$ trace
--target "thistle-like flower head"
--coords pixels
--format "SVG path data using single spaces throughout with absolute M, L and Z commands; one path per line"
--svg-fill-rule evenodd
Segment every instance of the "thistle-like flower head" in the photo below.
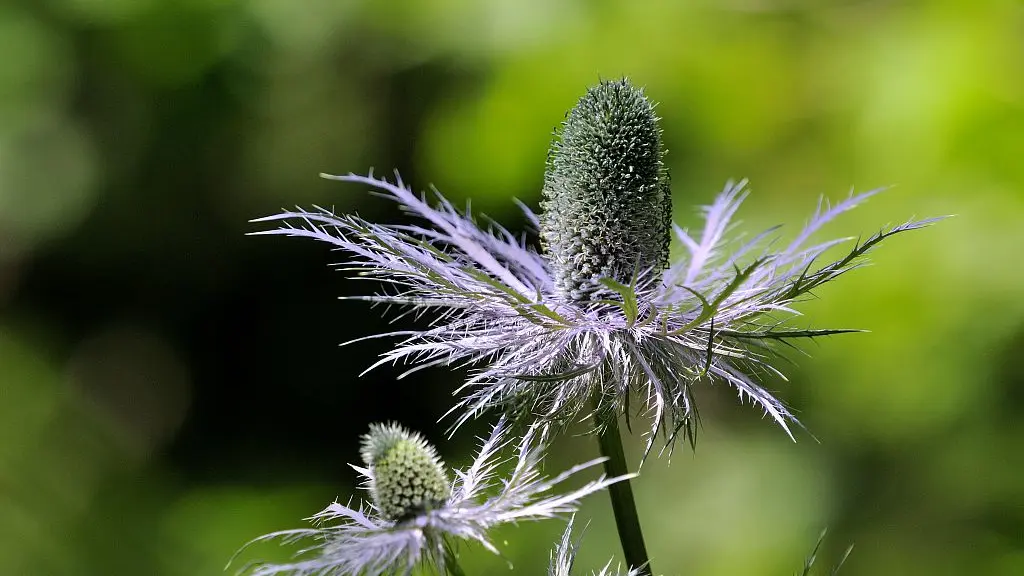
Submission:
M 854 242 L 848 252 L 834 261 L 821 261 L 826 250 L 851 239 L 809 242 L 824 224 L 861 203 L 877 191 L 852 196 L 832 206 L 822 201 L 804 229 L 786 244 L 774 237 L 774 229 L 748 239 L 728 236 L 731 222 L 746 194 L 745 182 L 730 183 L 704 212 L 704 229 L 695 236 L 676 226 L 673 232 L 685 251 L 684 258 L 665 267 L 665 236 L 670 208 L 656 119 L 643 94 L 625 82 L 607 82 L 591 90 L 570 113 L 552 148 L 544 187 L 546 213 L 539 218 L 524 206 L 527 217 L 540 232 L 548 252 L 539 254 L 528 243 L 495 223 L 482 228 L 471 214 L 459 212 L 438 193 L 435 206 L 400 182 L 355 175 L 325 177 L 370 185 L 423 221 L 389 226 L 322 209 L 287 211 L 256 222 L 281 222 L 281 227 L 258 233 L 308 237 L 331 244 L 349 255 L 342 267 L 382 283 L 382 292 L 362 299 L 403 307 L 416 314 L 432 313 L 430 327 L 369 336 L 398 336 L 399 343 L 370 368 L 389 363 L 412 363 L 411 371 L 438 365 L 471 365 L 476 369 L 458 392 L 455 426 L 486 410 L 495 409 L 548 424 L 568 424 L 596 412 L 604 418 L 629 413 L 630 398 L 650 416 L 647 450 L 661 431 L 670 448 L 679 432 L 692 440 L 697 417 L 691 389 L 698 383 L 726 383 L 763 410 L 788 433 L 794 415 L 759 382 L 766 376 L 783 376 L 774 366 L 780 343 L 851 330 L 811 330 L 785 323 L 797 304 L 822 285 L 859 266 L 867 252 L 892 235 L 928 225 L 934 220 L 910 221 Z
M 572 300 L 581 300 L 593 294 L 602 279 L 609 278 L 627 284 L 638 271 L 665 268 L 668 258 L 672 206 L 667 173 L 662 160 L 661 132 L 653 105 L 640 90 L 625 80 L 602 82 L 589 90 L 569 113 L 551 148 L 543 191 L 541 230 L 557 292 Z
M 568 478 L 605 460 L 599 458 L 573 467 L 556 475 L 546 476 L 541 469 L 548 442 L 548 431 L 534 425 L 520 439 L 515 457 L 503 458 L 500 453 L 512 444 L 504 418 L 494 428 L 469 467 L 455 471 L 455 482 L 447 484 L 443 466 L 434 449 L 419 436 L 396 425 L 375 425 L 364 438 L 362 453 L 367 467 L 352 466 L 362 476 L 372 499 L 353 507 L 335 502 L 311 518 L 313 528 L 281 531 L 261 536 L 245 546 L 268 540 L 307 543 L 291 563 L 249 565 L 241 571 L 252 576 L 289 575 L 347 575 L 374 576 L 382 574 L 408 574 L 419 564 L 431 564 L 443 572 L 454 544 L 461 540 L 475 541 L 496 554 L 498 550 L 487 535 L 492 528 L 502 524 L 551 518 L 574 512 L 581 498 L 634 475 L 611 478 L 603 475 L 573 490 L 558 495 L 553 490 Z M 508 459 L 514 462 L 506 476 L 498 476 Z
M 382 516 L 396 522 L 439 507 L 450 497 L 450 489 L 443 465 L 433 447 L 418 434 L 410 432 L 396 424 L 383 425 L 374 424 L 363 438 L 362 451 L 363 462 L 373 475 L 369 487 L 374 505 Z

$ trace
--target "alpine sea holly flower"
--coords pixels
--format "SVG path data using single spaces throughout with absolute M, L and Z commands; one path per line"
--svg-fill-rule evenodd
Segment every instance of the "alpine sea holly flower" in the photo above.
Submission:
M 501 524 L 550 518 L 574 512 L 581 498 L 635 475 L 611 478 L 604 475 L 562 495 L 553 493 L 554 488 L 574 474 L 603 462 L 603 457 L 573 467 L 550 478 L 540 472 L 547 444 L 547 432 L 538 426 L 530 427 L 519 443 L 514 466 L 507 477 L 498 478 L 499 470 L 508 459 L 498 455 L 510 443 L 504 418 L 493 429 L 469 468 L 454 471 L 455 482 L 448 482 L 445 466 L 432 446 L 419 435 L 396 425 L 373 425 L 363 440 L 362 453 L 364 467 L 352 466 L 362 476 L 371 498 L 355 508 L 335 502 L 312 517 L 313 528 L 282 531 L 264 535 L 247 544 L 275 539 L 287 542 L 310 542 L 291 563 L 251 565 L 242 571 L 253 576 L 279 575 L 357 575 L 408 574 L 419 564 L 430 564 L 442 571 L 455 571 L 453 546 L 457 540 L 476 541 L 492 552 L 499 553 L 487 534 L 490 529 Z
M 363 437 L 362 457 L 370 472 L 370 480 L 367 485 L 374 505 L 382 516 L 396 522 L 440 506 L 450 497 L 451 493 L 444 468 L 434 448 L 418 434 L 409 432 L 397 425 L 375 425 L 370 426 L 370 433 Z
M 808 243 L 823 225 L 877 192 L 854 195 L 833 206 L 823 202 L 803 230 L 780 250 L 772 229 L 748 240 L 727 237 L 731 221 L 747 194 L 744 181 L 729 184 L 704 212 L 704 229 L 696 236 L 670 224 L 671 203 L 656 115 L 641 91 L 625 81 L 603 82 L 588 91 L 568 115 L 552 146 L 544 186 L 544 214 L 539 217 L 522 205 L 526 216 L 541 235 L 545 251 L 537 252 L 522 238 L 492 222 L 482 227 L 470 213 L 461 213 L 435 191 L 436 206 L 401 182 L 355 175 L 323 177 L 371 186 L 423 222 L 386 226 L 324 209 L 286 211 L 255 222 L 281 222 L 280 227 L 256 233 L 301 236 L 326 242 L 349 254 L 342 268 L 381 282 L 382 291 L 361 299 L 404 307 L 417 315 L 434 312 L 430 327 L 373 335 L 401 338 L 372 368 L 387 363 L 412 363 L 411 371 L 438 365 L 471 365 L 476 369 L 458 392 L 455 427 L 485 410 L 495 409 L 548 423 L 567 424 L 595 411 L 605 417 L 625 413 L 634 397 L 651 417 L 647 448 L 651 448 L 660 430 L 670 448 L 680 431 L 692 440 L 696 417 L 691 387 L 700 382 L 724 382 L 762 409 L 785 430 L 796 420 L 783 403 L 759 383 L 765 375 L 783 376 L 773 365 L 779 346 L 798 339 L 850 331 L 794 329 L 783 322 L 813 290 L 861 264 L 866 253 L 891 235 L 926 226 L 934 220 L 910 221 L 854 242 L 848 253 L 831 262 L 819 263 L 827 249 L 850 239 Z M 687 253 L 678 262 L 667 263 L 669 237 L 673 233 Z

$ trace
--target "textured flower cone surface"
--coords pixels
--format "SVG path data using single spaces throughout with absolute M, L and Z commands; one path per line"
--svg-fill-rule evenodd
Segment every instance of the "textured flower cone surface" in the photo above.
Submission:
M 375 505 L 383 516 L 394 521 L 399 521 L 443 504 L 450 495 L 450 488 L 443 467 L 433 447 L 416 434 L 394 425 L 372 425 L 370 432 L 364 437 L 363 450 L 363 459 L 372 472 L 371 494 Z
M 640 90 L 624 80 L 604 81 L 589 90 L 568 114 L 551 147 L 545 178 L 541 233 L 552 267 L 558 292 L 569 300 L 584 300 L 591 297 L 601 278 L 609 278 L 628 284 L 635 275 L 650 269 L 661 270 L 667 263 L 672 208 L 667 172 L 664 166 L 661 133 L 653 105 Z

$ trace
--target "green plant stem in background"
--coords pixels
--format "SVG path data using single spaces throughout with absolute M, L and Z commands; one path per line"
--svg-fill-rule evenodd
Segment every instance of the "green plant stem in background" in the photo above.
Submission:
M 631 486 L 629 479 L 608 486 L 617 529 L 623 552 L 628 567 L 638 569 L 643 576 L 648 576 L 652 574 Z M 607 419 L 598 436 L 601 453 L 607 459 L 604 464 L 606 473 L 610 478 L 629 474 L 621 440 L 617 419 L 613 416 Z

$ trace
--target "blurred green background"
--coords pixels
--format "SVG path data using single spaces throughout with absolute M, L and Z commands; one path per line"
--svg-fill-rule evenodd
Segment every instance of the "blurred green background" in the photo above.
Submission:
M 465 461 L 484 422 L 446 443 L 440 418 L 463 374 L 432 370 L 396 383 L 396 368 L 356 377 L 388 343 L 376 340 L 338 349 L 337 343 L 385 329 L 378 310 L 334 297 L 368 289 L 325 266 L 341 257 L 309 242 L 247 237 L 248 220 L 290 205 L 318 203 L 386 222 L 402 218 L 395 208 L 357 186 L 325 182 L 316 173 L 398 169 L 418 189 L 433 184 L 458 204 L 466 201 L 514 229 L 523 224 L 512 197 L 536 207 L 550 132 L 589 84 L 627 74 L 660 104 L 679 222 L 694 228 L 699 212 L 729 178 L 750 177 L 754 192 L 740 213 L 747 233 L 780 223 L 792 235 L 812 212 L 819 196 L 896 185 L 832 226 L 827 236 L 868 233 L 914 216 L 959 215 L 930 229 L 895 238 L 873 255 L 874 265 L 845 277 L 802 308 L 815 327 L 863 327 L 872 333 L 820 339 L 790 372 L 791 383 L 771 382 L 808 426 L 796 444 L 725 388 L 701 391 L 703 428 L 696 450 L 647 463 L 635 489 L 655 569 L 669 575 L 793 574 L 824 526 L 832 527 L 822 556 L 827 562 L 855 543 L 843 575 L 1024 575 L 1024 5 L 1020 1 L 606 0 L 298 0 L 8 0 L 0 6 L 0 575 L 219 575 L 234 549 L 257 534 L 295 526 L 334 499 L 353 495 L 358 436 L 371 421 L 394 419 L 426 432 L 452 464 Z M 505 559 L 467 549 L 470 574 L 541 573 L 563 522 L 552 521 L 499 532 Z M 579 522 L 591 521 L 579 568 L 602 566 L 618 549 L 606 497 L 588 500 Z M 551 461 L 558 466 L 596 455 L 586 438 L 565 438 Z M 265 545 L 245 556 L 284 558 L 288 551 Z

